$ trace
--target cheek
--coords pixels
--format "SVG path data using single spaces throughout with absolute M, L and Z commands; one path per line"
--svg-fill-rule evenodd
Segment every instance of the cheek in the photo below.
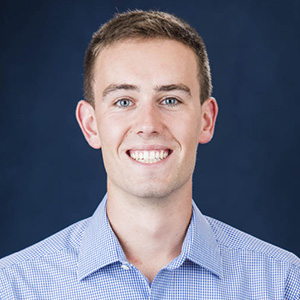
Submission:
M 98 130 L 100 137 L 102 148 L 105 151 L 106 148 L 109 148 L 111 151 L 113 148 L 117 149 L 122 142 L 122 141 L 128 130 L 128 122 L 122 118 L 116 115 L 108 117 L 103 117 L 101 118 L 101 122 L 98 122 Z
M 197 147 L 200 133 L 201 125 L 200 118 L 198 118 L 198 115 L 189 115 L 179 121 L 178 119 L 175 125 L 173 130 L 174 134 L 177 138 L 183 148 L 193 148 Z

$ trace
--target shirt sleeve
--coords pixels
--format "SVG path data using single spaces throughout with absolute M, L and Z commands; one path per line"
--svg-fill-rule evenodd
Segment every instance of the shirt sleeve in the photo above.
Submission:
M 298 266 L 293 265 L 290 270 L 287 277 L 285 287 L 285 291 L 284 300 L 300 300 L 300 267 Z
M 6 276 L 4 275 L 3 270 L 0 270 L 0 298 L 1 300 L 8 299 L 13 299 L 13 294 L 10 287 L 9 283 Z

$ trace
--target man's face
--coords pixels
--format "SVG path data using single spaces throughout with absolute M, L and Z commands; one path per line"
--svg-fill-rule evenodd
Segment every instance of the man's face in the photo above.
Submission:
M 95 62 L 94 78 L 95 110 L 92 117 L 95 134 L 96 143 L 88 141 L 92 147 L 97 148 L 101 147 L 108 178 L 108 192 L 112 191 L 143 198 L 162 197 L 170 196 L 181 189 L 191 188 L 192 176 L 195 164 L 197 146 L 199 142 L 205 143 L 209 141 L 213 131 L 212 127 L 209 137 L 205 134 L 210 122 L 214 124 L 214 120 L 208 120 L 206 112 L 210 109 L 203 110 L 200 104 L 200 91 L 196 56 L 191 49 L 181 43 L 171 40 L 152 39 L 144 41 L 128 40 L 111 45 L 101 51 Z M 211 98 L 208 102 L 215 101 Z

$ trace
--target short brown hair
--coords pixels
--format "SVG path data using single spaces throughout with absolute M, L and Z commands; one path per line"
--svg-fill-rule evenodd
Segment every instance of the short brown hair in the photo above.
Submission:
M 85 68 L 84 87 L 84 94 L 85 98 L 90 104 L 94 105 L 93 80 L 94 64 L 98 55 L 103 48 L 117 42 L 129 39 L 145 39 L 158 38 L 176 40 L 190 47 L 197 56 L 198 62 L 200 89 L 200 97 L 201 105 L 209 97 L 211 96 L 212 88 L 210 69 L 208 58 L 205 45 L 202 39 L 196 31 L 196 30 L 184 21 L 168 13 L 157 11 L 149 11 L 136 10 L 114 15 L 116 16 L 100 27 L 98 31 L 94 33 L 91 41 L 85 55 L 84 68 Z

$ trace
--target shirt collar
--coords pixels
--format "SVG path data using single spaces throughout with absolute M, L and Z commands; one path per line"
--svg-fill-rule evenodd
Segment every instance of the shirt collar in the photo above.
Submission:
M 190 227 L 191 231 L 190 238 L 190 248 L 186 250 L 188 251 L 187 258 L 197 264 L 207 269 L 215 274 L 220 277 L 224 276 L 223 275 L 222 268 L 222 261 L 221 256 L 220 249 L 211 226 L 193 201 L 193 215 L 191 221 Z
M 81 280 L 103 267 L 117 262 L 126 263 L 127 261 L 126 257 L 119 242 L 110 225 L 106 213 L 107 194 L 106 194 L 91 218 L 84 232 L 79 251 L 78 264 L 78 280 Z M 168 270 L 178 267 L 187 259 L 207 269 L 218 276 L 222 277 L 222 263 L 219 248 L 212 230 L 209 224 L 193 201 L 193 213 L 182 248 L 181 254 L 167 266 Z
M 78 274 L 78 280 L 81 280 L 88 276 L 99 269 L 108 265 L 119 261 L 124 262 L 126 261 L 126 257 L 117 238 L 110 225 L 106 213 L 107 194 L 106 194 L 93 215 L 89 220 L 87 227 L 84 232 L 79 251 L 77 276 Z

